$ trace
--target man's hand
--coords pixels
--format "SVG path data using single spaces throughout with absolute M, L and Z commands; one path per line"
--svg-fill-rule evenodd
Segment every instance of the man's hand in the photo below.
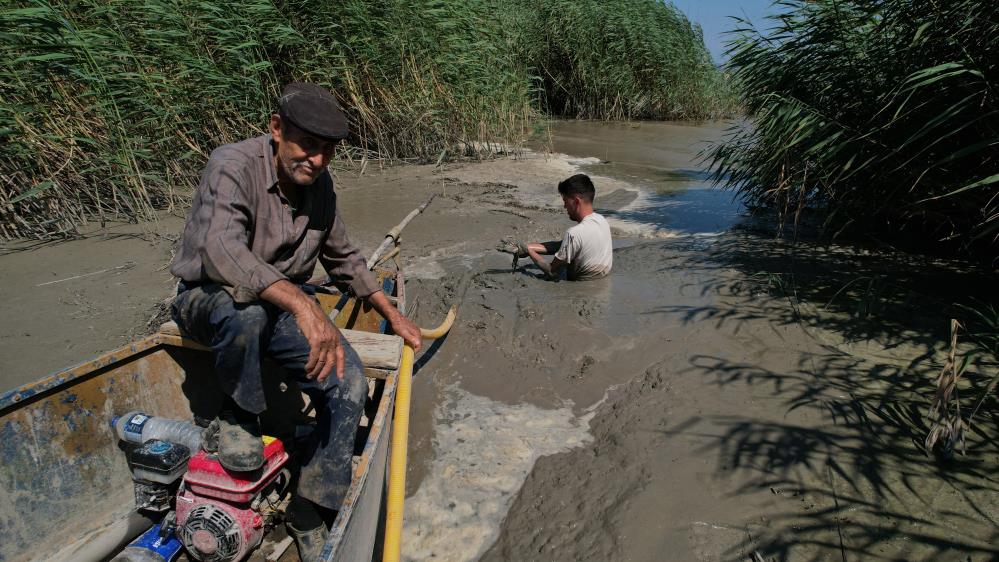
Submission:
M 561 260 L 557 257 L 550 263 L 545 260 L 537 249 L 545 249 L 541 244 L 530 244 L 527 248 L 529 256 L 534 263 L 542 272 L 545 278 L 549 280 L 558 280 L 561 274 L 561 270 L 565 268 L 566 263 Z
M 282 280 L 273 284 L 260 293 L 261 298 L 292 314 L 295 318 L 299 328 L 309 343 L 310 353 L 305 368 L 305 373 L 308 378 L 315 378 L 322 383 L 335 367 L 337 379 L 343 380 L 344 371 L 344 356 L 339 332 L 315 299 L 287 280 Z
M 528 245 L 522 242 L 509 239 L 504 239 L 499 242 L 496 248 L 499 251 L 511 254 L 516 258 L 524 258 L 528 257 Z
M 400 314 L 398 314 L 394 320 L 390 321 L 393 332 L 401 337 L 417 352 L 422 346 L 422 338 L 420 328 L 410 319 Z
M 310 344 L 310 353 L 305 368 L 306 378 L 316 378 L 321 384 L 328 376 L 335 367 L 337 379 L 343 380 L 344 372 L 344 353 L 341 344 L 339 331 L 317 303 L 313 300 L 312 305 L 293 315 L 300 329 Z
M 377 310 L 390 324 L 394 333 L 398 335 L 417 352 L 422 347 L 422 338 L 419 327 L 413 322 L 401 314 L 398 309 L 390 303 L 382 291 L 377 291 L 366 297 L 369 304 Z

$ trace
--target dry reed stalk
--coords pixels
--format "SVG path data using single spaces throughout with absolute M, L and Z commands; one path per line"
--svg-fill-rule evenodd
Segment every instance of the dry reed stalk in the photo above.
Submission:
M 965 453 L 965 432 L 968 426 L 962 416 L 957 386 L 967 365 L 965 360 L 959 363 L 957 355 L 958 333 L 962 326 L 956 319 L 952 319 L 950 324 L 951 336 L 947 358 L 937 380 L 937 388 L 931 408 L 931 415 L 934 419 L 924 443 L 926 450 L 931 452 L 938 443 L 942 452 L 949 456 L 954 449 Z

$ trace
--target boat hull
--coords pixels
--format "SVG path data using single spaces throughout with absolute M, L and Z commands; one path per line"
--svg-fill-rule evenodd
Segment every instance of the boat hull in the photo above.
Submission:
M 116 543 L 134 536 L 150 525 L 149 520 L 135 515 L 132 480 L 126 457 L 109 423 L 114 416 L 137 410 L 171 419 L 213 418 L 224 396 L 211 370 L 210 354 L 201 346 L 174 334 L 157 333 L 95 359 L 0 396 L 0 562 L 102 559 Z M 369 560 L 377 549 L 383 510 L 391 418 L 397 370 L 366 369 L 377 402 L 365 428 L 366 442 L 356 463 L 352 485 L 323 552 L 325 561 Z M 269 412 L 302 411 L 305 402 L 277 365 L 265 363 L 264 376 Z M 339 304 L 336 324 L 373 332 L 384 330 L 384 321 L 357 301 L 320 294 L 321 304 L 329 311 Z M 278 435 L 293 431 L 289 417 L 263 415 L 265 429 Z M 401 273 L 388 278 L 385 288 L 402 287 Z M 401 298 L 402 290 L 390 292 Z
M 52 388 L 34 392 L 27 387 L 6 398 L 14 404 L 0 412 L 0 458 L 3 464 L 0 488 L 0 560 L 11 561 L 54 559 L 71 559 L 105 528 L 126 517 L 133 511 L 134 499 L 128 463 L 108 422 L 114 417 L 136 409 L 175 419 L 192 419 L 191 405 L 198 403 L 184 395 L 184 385 L 190 385 L 192 375 L 183 368 L 188 350 L 167 348 L 153 335 L 60 375 L 67 380 Z

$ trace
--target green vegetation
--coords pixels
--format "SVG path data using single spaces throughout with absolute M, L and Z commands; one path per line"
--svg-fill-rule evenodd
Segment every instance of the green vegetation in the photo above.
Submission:
M 525 59 L 534 73 L 541 96 L 538 105 L 549 114 L 582 118 L 610 119 L 677 119 L 712 116 L 727 110 L 731 96 L 705 48 L 700 29 L 691 25 L 683 14 L 672 6 L 650 1 L 552 0 L 542 2 L 520 1 L 522 13 L 530 15 L 523 22 L 521 43 L 525 46 Z
M 978 256 L 992 272 L 999 248 L 999 4 L 986 0 L 783 0 L 766 31 L 744 25 L 730 44 L 730 65 L 749 123 L 732 129 L 725 141 L 708 152 L 714 178 L 743 194 L 749 204 L 778 209 L 782 219 L 798 223 L 803 212 L 817 212 L 831 232 L 882 232 L 920 247 L 960 249 L 963 256 Z M 965 320 L 951 319 L 948 352 L 937 381 L 924 448 L 946 455 L 963 448 L 975 414 L 999 383 L 995 360 L 999 351 L 999 312 L 994 305 L 981 301 L 974 306 L 937 304 Z M 913 296 L 901 288 L 916 275 L 901 268 L 879 275 L 858 275 L 835 291 L 827 307 L 839 300 L 855 303 L 851 327 L 857 329 L 868 315 L 884 326 L 891 326 L 886 310 Z M 896 330 L 900 334 L 940 311 L 915 309 Z M 950 287 L 952 298 L 966 300 L 969 286 Z M 974 399 L 974 407 L 962 409 L 958 390 Z M 808 291 L 817 292 L 823 285 L 813 279 Z M 843 270 L 859 272 L 860 259 Z
M 803 209 L 820 210 L 832 232 L 848 229 L 887 231 L 930 242 L 951 241 L 988 259 L 995 258 L 999 233 L 999 106 L 997 68 L 999 64 L 999 4 L 988 0 L 786 0 L 777 3 L 778 12 L 763 31 L 743 25 L 730 45 L 730 65 L 751 125 L 733 130 L 724 143 L 709 152 L 715 178 L 744 194 L 750 204 L 771 206 L 797 221 Z
M 375 2 L 348 0 L 333 5 L 305 0 L 281 2 L 255 0 L 234 4 L 180 0 L 37 0 L 18 7 L 0 8 L 0 138 L 5 150 L 0 166 L 0 238 L 69 234 L 88 219 L 147 219 L 157 210 L 181 204 L 213 147 L 261 132 L 282 84 L 303 79 L 332 87 L 350 116 L 354 135 L 339 157 L 379 157 L 428 161 L 489 153 L 497 144 L 518 144 L 545 113 L 593 118 L 643 118 L 706 117 L 722 111 L 721 80 L 706 53 L 698 30 L 672 7 L 655 0 L 623 0 L 615 3 L 511 0 L 430 0 Z

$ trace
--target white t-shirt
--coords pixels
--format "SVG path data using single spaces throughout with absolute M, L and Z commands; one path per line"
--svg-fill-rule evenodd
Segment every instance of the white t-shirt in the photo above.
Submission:
M 584 280 L 600 278 L 608 274 L 611 270 L 613 257 L 611 233 L 609 225 L 604 217 L 594 211 L 587 216 L 578 224 L 569 228 L 564 236 L 561 246 L 555 256 L 567 264 L 568 280 Z

